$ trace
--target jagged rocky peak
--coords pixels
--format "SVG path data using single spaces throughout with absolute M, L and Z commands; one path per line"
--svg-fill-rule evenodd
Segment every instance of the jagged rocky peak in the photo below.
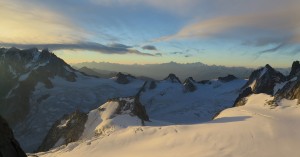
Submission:
M 300 67 L 299 61 L 294 61 L 292 65 L 291 71 L 288 77 L 288 80 L 285 82 L 276 86 L 277 93 L 276 91 L 275 96 L 275 100 L 280 100 L 284 98 L 289 100 L 298 99 L 298 103 L 300 103 L 300 79 L 299 75 Z
M 174 74 L 172 73 L 168 75 L 164 80 L 171 81 L 169 82 L 176 83 L 181 83 L 180 79 Z
M 88 115 L 84 113 L 79 111 L 76 111 L 68 115 L 64 115 L 61 119 L 55 122 L 52 126 L 47 135 L 38 149 L 37 152 L 47 151 L 58 146 L 59 146 L 73 142 L 78 141 L 82 134 L 85 128 L 85 124 L 87 120 L 88 116 Z
M 276 84 L 276 83 L 280 83 L 285 81 L 286 79 L 286 77 L 282 74 L 274 69 L 268 64 L 264 67 L 254 71 L 250 76 L 248 81 L 243 87 L 243 89 L 246 89 L 247 87 L 251 87 L 252 91 L 257 94 L 260 93 L 265 93 L 271 95 L 273 95 L 274 88 Z
M 243 106 L 246 102 L 248 96 L 254 93 L 254 94 L 265 93 L 270 95 L 274 95 L 274 90 L 275 86 L 282 83 L 286 81 L 286 77 L 282 74 L 274 69 L 268 64 L 264 67 L 256 70 L 252 72 L 247 83 L 243 86 L 239 95 L 235 101 L 233 106 Z
M 15 78 L 19 77 L 23 74 L 29 73 L 28 74 L 30 75 L 34 73 L 32 72 L 42 72 L 43 77 L 50 77 L 59 76 L 66 79 L 68 81 L 72 81 L 72 82 L 76 81 L 76 77 L 75 70 L 61 59 L 56 56 L 56 55 L 52 53 L 47 49 L 40 51 L 36 48 L 26 49 L 21 50 L 14 47 L 13 47 L 9 49 L 5 49 L 1 51 L 2 55 L 0 56 L 1 60 L 0 64 L 2 64 L 5 69 L 7 69 L 8 72 L 13 74 Z
M 25 153 L 20 146 L 18 142 L 14 137 L 12 129 L 9 126 L 5 119 L 3 119 L 0 115 L 0 156 L 3 157 L 26 157 L 26 155 Z
M 292 65 L 291 71 L 289 75 L 289 79 L 291 79 L 297 75 L 299 74 L 300 69 L 300 65 L 299 61 L 294 61 Z
M 238 78 L 237 77 L 233 75 L 230 74 L 224 77 L 218 77 L 218 80 L 222 82 L 229 82 L 234 80 Z
M 138 96 L 134 96 L 136 97 L 117 98 L 115 98 L 108 100 L 111 102 L 117 102 L 118 104 L 118 106 L 115 111 L 114 114 L 130 114 L 130 115 L 139 117 L 142 121 L 149 121 L 149 116 L 147 115 L 145 107 L 141 103 Z M 103 110 L 103 109 L 102 105 L 99 109 L 99 110 Z
M 116 74 L 115 79 L 116 77 L 116 82 L 120 84 L 126 84 L 131 83 L 129 82 L 133 79 L 137 79 L 135 77 L 129 74 L 124 74 L 120 72 Z
M 186 79 L 183 84 L 185 89 L 185 91 L 190 92 L 192 92 L 196 90 L 197 88 L 195 84 L 198 83 L 191 77 L 190 77 Z
M 0 103 L 0 107 L 7 108 L 7 110 L 0 110 L 0 114 L 1 114 L 8 120 L 10 124 L 14 124 L 20 120 L 22 120 L 29 111 L 30 107 L 30 98 L 31 94 L 35 89 L 35 87 L 39 82 L 44 84 L 46 88 L 53 88 L 53 83 L 51 79 L 58 77 L 70 82 L 75 82 L 77 77 L 76 72 L 78 72 L 69 66 L 69 65 L 52 53 L 45 49 L 41 51 L 35 48 L 21 50 L 13 47 L 9 49 L 2 49 L 1 51 L 2 55 L 0 55 L 0 85 L 1 89 L 0 94 L 0 98 L 6 99 Z

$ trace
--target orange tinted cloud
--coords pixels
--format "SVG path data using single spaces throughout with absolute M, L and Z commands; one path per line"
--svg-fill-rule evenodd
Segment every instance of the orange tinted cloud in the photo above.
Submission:
M 77 41 L 85 37 L 85 33 L 79 28 L 78 28 L 68 19 L 57 13 L 46 8 L 32 4 L 26 4 L 25 1 L 11 0 L 4 0 L 0 2 L 1 7 L 0 12 L 1 25 L 0 23 L 0 42 L 5 43 L 24 43 L 22 44 L 31 43 L 39 44 L 48 43 L 69 43 Z

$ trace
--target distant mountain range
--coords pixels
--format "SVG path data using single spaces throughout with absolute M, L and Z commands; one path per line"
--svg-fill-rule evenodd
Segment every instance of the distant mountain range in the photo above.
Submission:
M 120 64 L 104 62 L 82 62 L 84 63 L 73 64 L 72 66 L 79 69 L 83 67 L 89 68 L 98 73 L 105 76 L 110 73 L 114 73 L 119 72 L 129 73 L 135 76 L 142 76 L 152 78 L 156 80 L 160 80 L 166 77 L 166 74 L 173 73 L 177 75 L 182 81 L 188 77 L 193 77 L 194 79 L 199 81 L 204 80 L 208 80 L 217 78 L 221 76 L 226 76 L 229 74 L 235 75 L 236 77 L 243 78 L 248 78 L 251 73 L 254 69 L 250 68 L 240 67 L 230 67 L 204 64 L 200 62 L 183 64 L 173 62 L 158 64 L 151 64 L 141 65 L 137 64 L 129 65 Z M 282 69 L 276 69 L 284 74 L 288 73 L 290 69 L 280 68 Z

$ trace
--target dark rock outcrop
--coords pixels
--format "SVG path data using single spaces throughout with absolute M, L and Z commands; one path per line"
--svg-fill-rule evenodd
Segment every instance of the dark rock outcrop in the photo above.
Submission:
M 235 101 L 233 107 L 236 107 L 245 105 L 246 101 L 246 97 L 247 97 L 252 94 L 253 94 L 251 87 L 247 87 L 249 88 L 244 89 L 239 95 Z
M 297 75 L 299 73 L 300 69 L 300 65 L 299 61 L 294 61 L 292 65 L 291 71 L 288 77 L 290 79 L 291 79 Z
M 176 83 L 181 83 L 180 79 L 174 74 L 173 75 L 172 73 L 168 75 L 164 80 L 171 81 L 169 82 Z
M 199 81 L 198 83 L 203 84 L 211 84 L 210 80 L 201 80 L 203 81 Z
M 229 82 L 234 80 L 238 78 L 237 77 L 233 75 L 228 75 L 224 77 L 218 77 L 218 80 L 222 82 Z
M 0 115 L 0 157 L 26 157 L 26 155 L 25 153 L 20 146 L 18 142 L 14 137 L 12 129 L 11 129 L 6 121 Z
M 75 111 L 75 112 L 69 115 L 65 115 L 59 120 L 55 122 L 49 131 L 47 135 L 38 149 L 37 152 L 41 152 L 47 151 L 56 146 L 60 146 L 66 144 L 77 141 L 79 139 L 83 132 L 85 127 L 84 126 L 86 122 L 88 117 L 87 114 L 83 113 L 79 111 Z
M 196 81 L 191 77 L 190 77 L 186 79 L 183 84 L 184 85 L 185 91 L 190 92 L 192 92 L 196 90 L 197 88 L 195 84 L 196 84 Z
M 155 81 L 151 81 L 149 87 L 150 90 L 157 88 L 155 87 L 157 86 Z
M 298 103 L 300 99 L 300 79 L 298 78 L 297 80 L 293 80 L 286 83 L 284 87 L 278 91 L 275 95 L 275 100 L 280 100 L 284 98 L 289 100 L 298 99 Z
M 289 100 L 298 99 L 298 103 L 300 103 L 300 75 L 299 77 L 300 66 L 299 61 L 294 61 L 292 65 L 291 71 L 288 77 L 289 79 L 284 85 L 281 89 L 280 88 L 276 94 L 275 95 L 275 99 L 274 97 L 275 102 L 276 102 L 284 98 Z
M 276 83 L 280 83 L 285 81 L 286 79 L 286 77 L 282 74 L 279 72 L 275 70 L 269 65 L 267 64 L 265 67 L 254 71 L 250 76 L 249 80 L 248 81 L 243 87 L 242 89 L 245 89 L 251 86 L 252 88 L 252 92 L 256 94 L 261 93 L 265 93 L 271 95 L 273 95 L 274 88 L 276 84 Z
M 130 80 L 133 79 L 137 79 L 135 77 L 129 74 L 124 74 L 120 72 L 116 75 L 116 82 L 120 84 L 126 84 L 130 83 Z
M 107 100 L 109 101 L 115 101 L 119 103 L 119 105 L 115 113 L 116 114 L 127 114 L 129 110 L 129 112 L 131 115 L 139 117 L 142 121 L 149 121 L 149 116 L 148 116 L 145 108 L 144 105 L 142 105 L 139 99 L 139 96 L 134 96 L 136 97 L 120 98 L 115 98 Z M 133 98 L 133 102 L 132 100 Z

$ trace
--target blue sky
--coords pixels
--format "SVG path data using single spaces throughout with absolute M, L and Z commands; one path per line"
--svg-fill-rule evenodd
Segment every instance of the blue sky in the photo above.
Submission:
M 103 0 L 29 0 L 25 1 L 17 0 L 1 0 L 0 5 L 0 17 L 2 21 L 0 27 L 0 45 L 7 47 L 12 46 L 23 48 L 31 47 L 48 48 L 68 62 L 73 63 L 88 61 L 134 64 L 162 63 L 173 61 L 182 63 L 201 62 L 212 65 L 239 66 L 255 67 L 269 63 L 276 67 L 289 67 L 292 61 L 300 57 L 300 20 L 298 10 L 300 10 L 300 2 L 296 0 L 213 0 Z

